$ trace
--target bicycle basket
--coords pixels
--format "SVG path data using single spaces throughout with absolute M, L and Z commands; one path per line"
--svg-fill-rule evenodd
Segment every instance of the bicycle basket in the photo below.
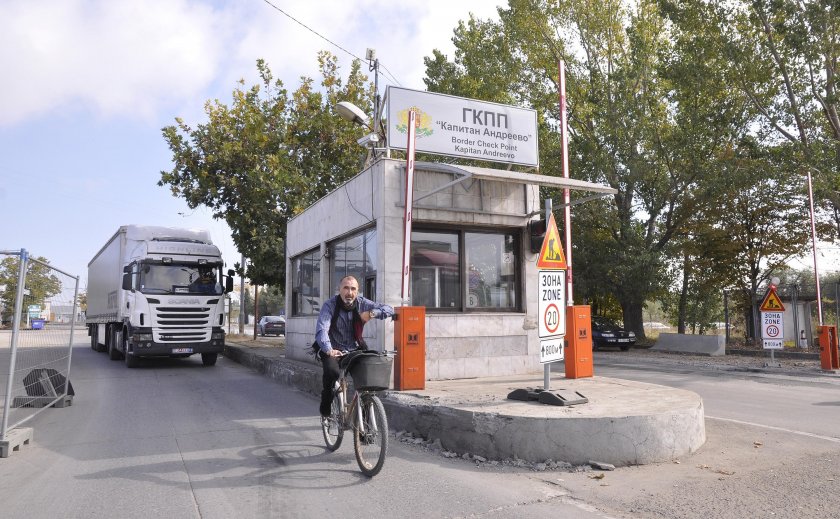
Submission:
M 386 356 L 374 355 L 359 355 L 353 362 L 349 370 L 355 388 L 361 390 L 384 390 L 389 388 L 390 384 L 392 363 L 392 359 Z

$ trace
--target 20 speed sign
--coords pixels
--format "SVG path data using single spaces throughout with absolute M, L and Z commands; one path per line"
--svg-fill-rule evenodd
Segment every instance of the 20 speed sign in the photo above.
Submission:
M 538 288 L 539 300 L 538 304 L 539 318 L 539 337 L 544 338 L 558 336 L 564 336 L 566 332 L 565 314 L 566 296 L 565 270 L 540 270 Z

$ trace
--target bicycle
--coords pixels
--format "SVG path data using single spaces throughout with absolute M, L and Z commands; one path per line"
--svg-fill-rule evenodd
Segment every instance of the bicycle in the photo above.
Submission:
M 330 416 L 322 418 L 322 430 L 327 449 L 332 452 L 336 451 L 341 445 L 345 431 L 352 429 L 354 437 L 354 449 L 357 462 L 362 473 L 369 477 L 373 477 L 380 472 L 384 464 L 388 446 L 388 423 L 383 404 L 374 392 L 388 389 L 391 370 L 392 358 L 396 353 L 391 351 L 381 352 L 365 350 L 359 350 L 343 355 L 339 360 L 340 376 L 335 387 Z M 352 400 L 348 402 L 348 372 L 353 381 L 354 389 Z

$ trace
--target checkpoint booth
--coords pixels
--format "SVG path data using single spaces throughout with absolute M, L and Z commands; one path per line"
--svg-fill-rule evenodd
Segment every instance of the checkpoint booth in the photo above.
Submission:
M 425 380 L 435 380 L 524 374 L 540 371 L 539 353 L 536 251 L 532 253 L 528 222 L 540 216 L 539 187 L 569 188 L 601 193 L 613 192 L 609 187 L 572 179 L 478 167 L 417 162 L 415 174 L 410 269 L 410 305 L 425 307 Z M 348 274 L 359 279 L 362 296 L 396 307 L 400 306 L 405 180 L 405 160 L 382 158 L 292 219 L 287 226 L 286 335 L 286 357 L 314 363 L 309 353 L 321 303 L 336 294 L 339 280 Z M 364 327 L 368 347 L 381 350 L 393 349 L 394 323 L 374 319 Z
M 422 309 L 404 322 L 371 321 L 363 328 L 368 346 L 380 350 L 393 350 L 395 332 L 406 347 L 420 346 L 403 375 L 435 380 L 525 374 L 541 369 L 537 257 L 530 222 L 541 218 L 540 187 L 565 188 L 603 195 L 616 192 L 611 187 L 573 179 L 510 171 L 510 165 L 539 168 L 537 115 L 535 110 L 389 86 L 387 93 L 387 131 L 360 139 L 360 144 L 384 141 L 386 146 L 365 169 L 289 221 L 286 242 L 286 357 L 314 363 L 309 353 L 321 304 L 337 293 L 338 283 L 347 274 L 358 278 L 361 296 L 396 307 Z M 504 163 L 505 169 L 413 161 L 415 152 Z M 338 112 L 349 120 L 365 123 L 366 115 L 356 107 L 339 103 Z M 404 150 L 410 161 L 389 158 L 391 149 Z M 422 335 L 412 327 L 422 320 Z M 409 254 L 403 258 L 404 237 Z

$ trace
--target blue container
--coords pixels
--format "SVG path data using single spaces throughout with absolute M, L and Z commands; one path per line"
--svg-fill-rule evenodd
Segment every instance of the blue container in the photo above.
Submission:
M 45 319 L 31 319 L 30 323 L 31 325 L 31 329 L 35 330 L 39 330 L 44 329 L 45 321 Z

